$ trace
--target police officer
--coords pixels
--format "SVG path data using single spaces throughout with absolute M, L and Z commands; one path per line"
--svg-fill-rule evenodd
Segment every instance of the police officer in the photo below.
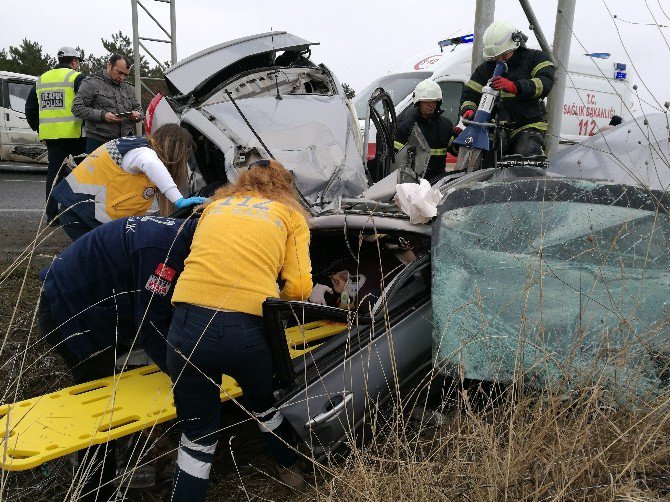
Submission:
M 400 116 L 394 147 L 399 150 L 406 144 L 415 125 L 419 127 L 430 148 L 431 157 L 424 177 L 429 180 L 444 173 L 447 151 L 452 139 L 452 133 L 453 125 L 451 121 L 441 115 L 442 93 L 440 86 L 432 80 L 422 80 L 416 87 L 412 95 L 413 106 Z
M 109 376 L 114 373 L 117 349 L 142 348 L 162 370 L 166 370 L 166 338 L 173 311 L 171 303 L 173 287 L 184 267 L 196 226 L 196 221 L 156 217 L 131 217 L 113 221 L 86 234 L 57 256 L 52 264 L 40 272 L 43 288 L 38 314 L 39 326 L 46 339 L 64 359 L 76 384 Z M 79 451 L 80 462 L 89 462 L 91 467 L 84 482 L 80 500 L 109 500 L 114 491 L 111 481 L 116 473 L 116 458 L 114 442 Z
M 33 130 L 38 130 L 39 139 L 46 142 L 48 157 L 48 168 L 46 182 L 46 217 L 49 224 L 57 224 L 58 203 L 50 197 L 51 190 L 67 173 L 61 166 L 68 155 L 76 156 L 83 153 L 85 148 L 85 140 L 81 138 L 82 121 L 73 115 L 71 109 L 74 98 L 85 76 L 79 72 L 81 55 L 78 50 L 71 47 L 63 47 L 57 52 L 58 62 L 57 67 L 42 74 L 38 79 L 35 87 L 27 97 L 25 111 L 28 122 Z
M 478 106 L 482 93 L 482 89 L 491 77 L 498 61 L 505 61 L 507 65 L 507 74 L 493 78 L 490 84 L 492 88 L 502 92 L 497 107 L 497 120 L 507 122 L 508 140 L 503 148 L 502 154 L 517 154 L 528 156 L 545 154 L 546 111 L 543 100 L 551 91 L 554 80 L 555 68 L 549 55 L 539 50 L 525 48 L 526 36 L 507 21 L 497 19 L 486 30 L 483 37 L 483 56 L 488 61 L 478 66 L 462 91 L 460 112 L 463 118 L 472 119 Z

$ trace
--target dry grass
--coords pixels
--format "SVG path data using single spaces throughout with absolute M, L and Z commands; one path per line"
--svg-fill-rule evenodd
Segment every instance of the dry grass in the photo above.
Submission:
M 311 463 L 310 486 L 302 492 L 291 491 L 274 479 L 274 468 L 263 452 L 258 428 L 241 414 L 236 417 L 229 407 L 230 421 L 221 435 L 210 487 L 210 500 L 320 500 L 324 501 L 449 500 L 487 501 L 556 500 L 649 500 L 670 499 L 670 392 L 633 407 L 612 406 L 602 389 L 593 387 L 566 396 L 558 386 L 539 394 L 515 385 L 503 391 L 457 387 L 443 398 L 439 425 L 429 409 L 411 412 L 401 406 L 374 417 L 368 430 L 372 439 L 362 446 L 353 446 L 348 455 L 326 465 Z M 46 344 L 37 342 L 23 357 L 25 347 L 32 344 L 38 335 L 33 325 L 39 287 L 37 272 L 45 263 L 37 261 L 18 268 L 0 286 L 0 333 L 9 333 L 0 356 L 0 379 L 3 389 L 3 402 L 33 396 L 70 384 L 68 373 L 57 355 L 44 355 Z M 61 500 L 72 482 L 73 466 L 65 457 L 26 472 L 6 473 L 0 500 Z M 177 443 L 177 433 L 165 434 L 159 484 L 151 489 L 128 491 L 128 500 L 149 501 L 165 500 L 169 494 L 171 465 Z M 27 371 L 21 371 L 21 360 L 28 364 L 39 361 Z
M 379 429 L 376 437 L 385 439 L 355 450 L 336 470 L 333 476 L 305 495 L 304 499 L 337 500 L 470 500 L 474 501 L 521 500 L 656 500 L 670 494 L 670 426 L 668 422 L 669 397 L 662 398 L 644 410 L 618 410 L 603 407 L 596 391 L 585 391 L 571 402 L 549 395 L 514 396 L 510 388 L 480 409 L 470 404 L 481 400 L 471 398 L 472 391 L 459 391 L 460 403 L 443 416 L 444 424 L 432 426 L 425 420 L 407 428 L 398 427 L 397 419 Z

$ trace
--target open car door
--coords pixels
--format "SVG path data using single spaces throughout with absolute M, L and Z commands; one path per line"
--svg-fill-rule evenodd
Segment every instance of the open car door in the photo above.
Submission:
M 431 329 L 429 294 L 429 286 L 423 275 L 431 265 L 427 255 L 406 267 L 385 289 L 385 295 L 378 303 L 372 315 L 364 315 L 343 309 L 307 303 L 268 299 L 264 305 L 264 317 L 280 393 L 278 401 L 283 414 L 292 425 L 305 446 L 318 458 L 323 458 L 344 443 L 353 442 L 366 419 L 389 399 L 400 400 L 405 388 L 411 388 L 411 383 L 425 374 L 430 365 Z M 298 324 L 304 327 L 303 334 L 287 339 L 286 328 Z M 309 333 L 325 326 L 322 336 Z

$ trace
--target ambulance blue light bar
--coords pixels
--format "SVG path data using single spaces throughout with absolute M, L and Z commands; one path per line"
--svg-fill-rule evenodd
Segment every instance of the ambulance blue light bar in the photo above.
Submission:
M 439 46 L 441 50 L 445 47 L 455 45 L 466 43 L 473 43 L 474 39 L 474 34 L 469 34 L 465 35 L 446 39 L 438 42 L 438 46 Z
M 592 53 L 587 53 L 583 55 L 594 58 L 604 59 L 608 59 L 611 55 L 610 53 L 601 53 L 596 52 Z

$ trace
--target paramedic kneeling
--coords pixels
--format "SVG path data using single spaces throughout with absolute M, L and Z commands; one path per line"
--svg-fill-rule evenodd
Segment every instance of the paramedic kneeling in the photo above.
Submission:
M 305 217 L 306 213 L 298 201 L 291 174 L 276 160 L 261 160 L 251 164 L 235 184 L 219 189 L 201 216 L 185 266 L 174 292 L 175 313 L 168 335 L 167 365 L 173 382 L 174 400 L 182 433 L 173 483 L 172 500 L 193 502 L 205 500 L 219 430 L 221 376 L 225 374 L 234 378 L 242 389 L 246 407 L 258 422 L 268 451 L 277 461 L 280 479 L 287 485 L 297 486 L 304 482 L 297 465 L 297 456 L 290 446 L 292 442 L 290 426 L 274 406 L 272 356 L 263 331 L 262 304 L 269 296 L 297 300 L 307 299 L 312 288 L 311 265 L 309 254 L 309 231 Z M 278 275 L 285 283 L 279 294 L 277 282 Z
M 80 238 L 54 259 L 51 265 L 40 272 L 43 285 L 38 318 L 42 333 L 64 359 L 76 384 L 114 375 L 116 356 L 125 349 L 142 348 L 162 370 L 166 370 L 166 337 L 173 311 L 171 301 L 172 285 L 182 271 L 197 221 L 155 217 L 132 217 L 118 220 L 100 227 Z M 89 468 L 79 470 L 85 478 L 79 500 L 108 500 L 115 490 L 111 483 L 116 473 L 116 459 L 114 441 L 79 451 L 80 462 L 88 462 Z
M 193 145 L 192 137 L 186 130 L 175 124 L 166 124 L 155 131 L 149 138 L 125 137 L 108 141 L 90 154 L 62 181 L 52 190 L 52 197 L 61 204 L 60 220 L 64 230 L 73 241 L 92 229 L 104 223 L 123 217 L 145 215 L 151 207 L 155 195 L 158 190 L 171 202 L 179 208 L 202 203 L 206 200 L 201 197 L 184 198 L 177 187 L 183 185 L 187 177 L 187 160 Z M 160 214 L 167 215 L 172 211 L 164 206 Z

